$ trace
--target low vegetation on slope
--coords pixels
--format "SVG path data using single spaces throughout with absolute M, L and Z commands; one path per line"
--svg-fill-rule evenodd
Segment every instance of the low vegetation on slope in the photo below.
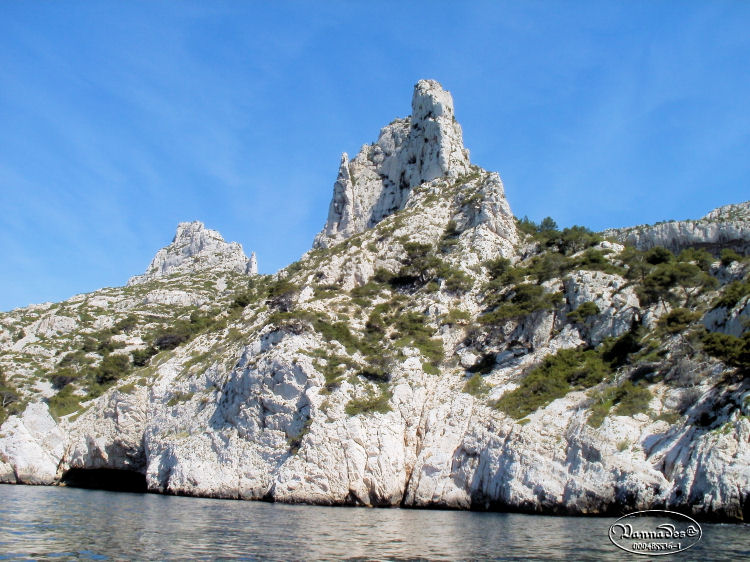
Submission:
M 82 403 L 95 398 L 130 375 L 150 374 L 147 368 L 156 354 L 164 354 L 189 341 L 200 333 L 221 329 L 241 312 L 232 299 L 241 298 L 248 292 L 246 275 L 226 273 L 219 276 L 204 274 L 187 279 L 183 276 L 173 276 L 137 285 L 113 289 L 104 289 L 88 295 L 79 295 L 63 303 L 33 307 L 0 315 L 0 327 L 17 326 L 15 333 L 23 332 L 13 349 L 5 349 L 0 356 L 0 364 L 14 376 L 3 379 L 2 386 L 5 399 L 0 415 L 4 416 L 22 410 L 41 388 L 50 388 L 45 391 L 51 412 L 58 417 L 78 411 Z M 178 300 L 177 304 L 163 304 L 164 298 Z M 189 304 L 195 300 L 205 303 L 200 305 Z M 224 288 L 216 286 L 220 278 Z M 53 329 L 58 323 L 65 329 Z M 25 343 L 19 350 L 14 349 Z
M 618 415 L 630 415 L 647 412 L 652 395 L 648 386 L 659 381 L 680 362 L 700 362 L 702 357 L 713 357 L 736 369 L 739 377 L 746 376 L 750 367 L 750 331 L 740 337 L 707 331 L 702 323 L 703 313 L 721 307 L 732 309 L 749 294 L 747 281 L 736 281 L 720 286 L 719 277 L 726 266 L 743 258 L 725 253 L 721 261 L 701 249 L 687 249 L 676 255 L 661 247 L 642 252 L 629 247 L 616 252 L 595 234 L 581 227 L 558 231 L 554 222 L 549 218 L 537 225 L 527 219 L 519 221 L 519 229 L 527 234 L 532 249 L 524 260 L 514 265 L 507 259 L 499 258 L 485 264 L 489 278 L 484 287 L 484 311 L 479 317 L 480 328 L 470 328 L 469 343 L 478 342 L 480 346 L 495 345 L 488 329 L 527 322 L 534 314 L 549 313 L 561 318 L 566 309 L 565 295 L 555 290 L 553 280 L 562 278 L 574 271 L 598 271 L 623 277 L 638 296 L 640 307 L 635 313 L 630 331 L 617 338 L 609 338 L 597 346 L 562 350 L 546 357 L 541 363 L 526 370 L 519 379 L 517 388 L 503 394 L 493 405 L 518 420 L 574 390 L 591 390 L 589 424 L 597 428 L 610 411 Z M 602 312 L 594 302 L 585 302 L 565 315 L 566 321 L 582 327 Z M 487 393 L 488 386 L 475 374 L 468 381 L 464 390 L 479 396 Z M 494 354 L 484 354 L 487 374 L 494 368 Z M 651 329 L 645 327 L 648 315 L 660 318 Z M 565 326 L 558 321 L 558 331 Z
M 725 252 L 719 259 L 700 249 L 688 249 L 676 255 L 661 247 L 640 251 L 610 243 L 582 226 L 560 229 L 550 217 L 537 224 L 525 218 L 516 222 L 525 248 L 519 261 L 499 257 L 465 269 L 460 251 L 463 233 L 456 219 L 449 219 L 432 243 L 413 241 L 408 233 L 410 209 L 404 209 L 370 230 L 332 247 L 316 249 L 275 276 L 239 279 L 220 295 L 215 292 L 203 305 L 171 307 L 157 314 L 136 308 L 106 328 L 82 330 L 61 348 L 53 368 L 38 369 L 39 375 L 53 385 L 48 405 L 57 417 L 77 411 L 80 405 L 128 377 L 145 382 L 167 355 L 201 334 L 217 333 L 220 338 L 245 340 L 267 328 L 299 334 L 310 330 L 334 347 L 309 350 L 324 381 L 321 393 L 336 393 L 344 380 L 362 385 L 363 391 L 350 397 L 346 411 L 351 415 L 388 411 L 393 373 L 401 363 L 416 353 L 426 374 L 456 373 L 456 334 L 460 346 L 474 350 L 481 359 L 466 370 L 460 388 L 519 420 L 574 390 L 587 391 L 590 397 L 590 424 L 597 427 L 608 413 L 627 415 L 647 411 L 651 385 L 661 379 L 668 366 L 681 359 L 712 357 L 741 372 L 748 371 L 748 337 L 706 332 L 701 322 L 705 311 L 720 308 L 732 309 L 750 294 L 748 278 L 719 283 L 720 272 L 743 257 Z M 606 313 L 607 304 L 586 301 L 572 307 L 562 282 L 575 272 L 598 272 L 624 281 L 618 292 L 632 288 L 640 301 L 628 332 L 594 345 L 560 350 L 517 372 L 515 389 L 493 399 L 491 376 L 496 366 L 496 356 L 505 350 L 524 355 L 533 349 L 523 330 L 545 315 L 551 315 L 555 335 L 569 325 L 583 335 Z M 314 283 L 326 261 L 345 254 L 355 259 L 375 259 L 386 246 L 397 256 L 397 266 L 379 267 L 367 282 L 344 292 L 339 281 Z M 23 401 L 23 393 L 2 379 L 3 416 L 18 409 Z M 459 199 L 464 210 L 473 204 L 449 182 L 442 189 Z M 426 193 L 421 195 L 424 206 L 441 205 L 441 198 Z M 470 185 L 484 177 L 477 171 L 474 178 L 459 178 L 455 184 Z M 82 322 L 93 327 L 94 314 L 84 309 Z M 440 301 L 441 314 L 428 314 L 427 309 Z M 521 343 L 508 340 L 514 334 L 522 334 Z M 148 286 L 122 290 L 148 292 Z M 313 293 L 302 300 L 304 290 Z

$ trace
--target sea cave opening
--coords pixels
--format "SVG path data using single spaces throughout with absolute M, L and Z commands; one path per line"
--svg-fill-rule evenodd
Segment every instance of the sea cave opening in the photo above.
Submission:
M 109 469 L 86 469 L 74 468 L 65 472 L 61 479 L 61 484 L 72 487 L 122 492 L 145 493 L 147 492 L 146 476 L 139 472 L 127 470 Z

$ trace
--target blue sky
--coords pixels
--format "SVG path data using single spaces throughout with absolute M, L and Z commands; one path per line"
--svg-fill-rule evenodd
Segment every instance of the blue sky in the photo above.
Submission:
M 582 224 L 594 229 L 700 216 L 716 206 L 749 199 L 750 155 L 750 1 L 509 2 L 89 2 L 0 0 L 0 311 L 120 284 L 145 269 L 156 250 L 170 242 L 178 221 L 200 220 L 258 255 L 261 272 L 270 273 L 300 257 L 324 223 L 341 152 L 355 153 L 395 117 L 409 115 L 412 86 L 419 78 L 435 78 L 451 91 L 473 162 L 501 173 L 513 211 L 537 220 L 550 214 L 562 226 Z

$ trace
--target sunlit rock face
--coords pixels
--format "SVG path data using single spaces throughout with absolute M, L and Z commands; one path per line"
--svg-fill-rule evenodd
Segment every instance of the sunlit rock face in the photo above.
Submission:
M 461 127 L 455 119 L 452 96 L 435 80 L 420 80 L 415 86 L 412 101 L 412 115 L 404 119 L 397 119 L 382 129 L 376 143 L 362 147 L 358 155 L 352 161 L 345 152 L 342 157 L 326 224 L 323 230 L 316 238 L 314 247 L 327 247 L 375 225 L 384 218 L 403 208 L 414 187 L 441 177 L 457 177 L 468 173 L 470 169 L 469 154 L 463 146 Z
M 411 117 L 392 122 L 352 160 L 341 158 L 327 225 L 302 259 L 272 276 L 248 277 L 257 273 L 257 260 L 199 223 L 181 223 L 173 243 L 158 252 L 147 272 L 129 284 L 0 315 L 0 366 L 23 405 L 0 426 L 0 482 L 90 485 L 102 479 L 164 493 L 321 504 L 524 510 L 536 513 L 602 514 L 665 507 L 708 517 L 747 521 L 750 490 L 750 382 L 738 369 L 707 355 L 694 338 L 660 329 L 660 319 L 669 313 L 669 301 L 647 304 L 625 261 L 623 245 L 600 239 L 570 255 L 517 228 L 499 174 L 470 165 L 453 112 L 452 96 L 433 81 L 419 81 L 414 90 Z M 545 373 L 561 392 L 531 405 L 520 418 L 497 405 L 542 365 L 580 353 L 588 358 L 608 350 L 616 363 L 598 363 L 603 379 L 583 385 L 591 362 L 579 367 L 569 387 Z M 692 328 L 742 336 L 748 331 L 749 296 L 709 309 L 731 282 L 747 279 L 750 263 L 721 264 L 718 260 L 708 268 L 721 287 L 706 289 Z M 701 229 L 715 243 L 713 223 L 743 225 L 747 204 L 712 212 L 689 232 L 678 229 L 663 240 L 678 247 Z M 108 357 L 119 355 L 128 367 L 108 386 L 90 387 L 87 381 Z M 639 409 L 620 410 L 617 392 L 634 382 L 649 389 Z M 531 304 L 536 293 L 545 297 L 542 305 L 491 319 L 494 312 Z M 58 371 L 71 375 L 62 406 L 60 400 Z M 531 394 L 545 393 L 545 381 L 535 376 Z M 648 243 L 660 241 L 658 228 Z
M 249 259 L 244 253 L 241 244 L 234 242 L 226 243 L 219 232 L 206 228 L 201 221 L 179 223 L 174 239 L 170 244 L 157 252 L 144 274 L 130 279 L 128 284 L 133 285 L 146 282 L 156 278 L 178 273 L 195 272 L 207 270 L 214 271 L 229 271 L 253 275 L 257 274 L 257 260 L 253 252 Z
M 713 210 L 700 220 L 668 221 L 652 225 L 642 225 L 634 227 L 607 230 L 603 234 L 624 243 L 630 244 L 641 250 L 646 250 L 660 245 L 674 252 L 678 252 L 688 247 L 702 247 L 717 254 L 721 249 L 728 248 L 744 254 L 750 253 L 750 201 L 742 203 L 727 205 Z

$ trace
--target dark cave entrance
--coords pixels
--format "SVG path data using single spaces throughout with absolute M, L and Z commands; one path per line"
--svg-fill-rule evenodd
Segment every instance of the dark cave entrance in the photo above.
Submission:
M 147 489 L 146 479 L 145 475 L 138 472 L 128 470 L 106 469 L 83 469 L 73 468 L 64 473 L 61 480 L 61 484 L 72 487 L 123 492 L 146 493 Z

